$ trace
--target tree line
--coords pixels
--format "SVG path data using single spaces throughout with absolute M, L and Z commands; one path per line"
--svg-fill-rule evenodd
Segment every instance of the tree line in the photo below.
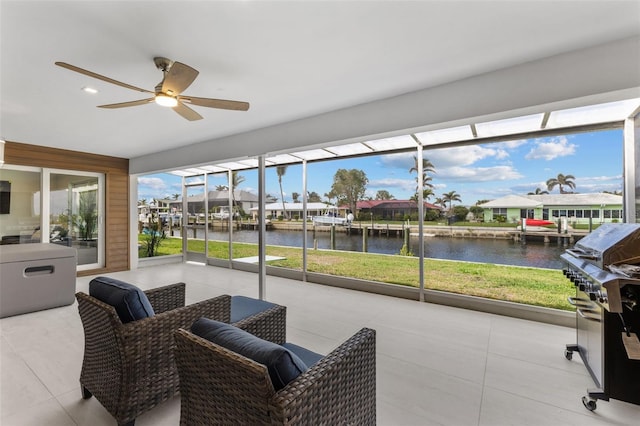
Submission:
M 335 172 L 331 188 L 328 192 L 323 194 L 325 199 L 315 191 L 307 193 L 307 202 L 324 202 L 334 205 L 346 205 L 351 212 L 356 212 L 357 202 L 365 200 L 396 200 L 395 196 L 387 190 L 378 190 L 374 197 L 367 196 L 366 191 L 369 180 L 364 170 L 354 169 L 349 170 L 340 168 Z M 442 193 L 438 198 L 435 193 L 435 186 L 432 182 L 436 169 L 433 163 L 427 158 L 422 158 L 422 175 L 415 177 L 416 184 L 415 193 L 409 198 L 417 204 L 419 197 L 419 191 L 421 187 L 423 200 L 428 202 L 433 198 L 433 204 L 448 216 L 464 217 L 470 210 L 475 216 L 482 215 L 482 208 L 477 206 L 490 200 L 479 200 L 468 209 L 463 206 L 454 206 L 454 202 L 462 203 L 461 195 L 455 190 Z M 538 187 L 532 192 L 527 195 L 537 195 L 548 194 L 557 187 L 561 194 L 571 194 L 576 187 L 574 175 L 560 173 L 546 181 L 546 191 Z M 243 214 L 241 205 L 235 201 L 235 193 L 238 186 L 244 182 L 245 178 L 236 171 L 232 171 L 231 186 L 233 204 L 241 215 Z M 280 192 L 280 199 L 283 203 L 283 216 L 287 216 L 286 207 L 284 203 L 285 197 L 282 183 L 288 167 L 284 165 L 276 166 L 276 171 Z M 408 169 L 409 174 L 419 174 L 419 159 L 414 154 L 412 167 Z M 300 202 L 301 194 L 293 191 L 290 196 L 295 204 Z M 224 191 L 229 189 L 227 185 L 218 185 L 215 190 Z M 279 197 L 268 195 L 268 199 L 276 201 Z M 143 199 L 138 202 L 144 206 L 147 200 Z M 178 199 L 179 194 L 173 194 L 173 200 Z

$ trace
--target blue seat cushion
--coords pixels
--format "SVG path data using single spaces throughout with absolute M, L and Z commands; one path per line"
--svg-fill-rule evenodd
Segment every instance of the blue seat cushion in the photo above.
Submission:
M 146 295 L 143 291 L 134 285 L 108 277 L 96 277 L 89 282 L 89 294 L 95 298 L 114 307 L 122 323 L 126 323 L 153 316 L 154 312 L 153 308 Z
M 242 296 L 232 296 L 231 301 L 231 317 L 230 322 L 235 323 L 276 306 L 276 304 L 253 298 Z
M 299 357 L 305 364 L 309 368 L 314 365 L 324 357 L 323 355 L 319 354 L 300 346 L 296 345 L 292 343 L 287 342 L 281 345 Z
M 193 323 L 191 330 L 194 334 L 236 353 L 266 366 L 275 391 L 280 390 L 297 377 L 308 369 L 304 362 L 295 354 L 282 346 L 259 338 L 247 332 L 232 325 L 205 318 L 200 318 Z

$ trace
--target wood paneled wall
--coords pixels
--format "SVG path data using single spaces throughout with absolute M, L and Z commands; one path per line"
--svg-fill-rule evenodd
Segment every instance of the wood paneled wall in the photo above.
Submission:
M 105 268 L 77 272 L 80 275 L 91 275 L 100 273 L 129 270 L 129 159 L 105 156 L 76 151 L 58 149 L 21 143 L 7 141 L 5 147 L 5 164 L 92 172 L 105 174 Z

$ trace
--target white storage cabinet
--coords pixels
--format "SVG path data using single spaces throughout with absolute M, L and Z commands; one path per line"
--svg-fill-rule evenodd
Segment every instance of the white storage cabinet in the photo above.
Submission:
M 55 244 L 30 243 L 22 244 L 0 245 L 0 318 L 25 313 L 72 304 L 75 298 L 77 253 L 76 249 Z

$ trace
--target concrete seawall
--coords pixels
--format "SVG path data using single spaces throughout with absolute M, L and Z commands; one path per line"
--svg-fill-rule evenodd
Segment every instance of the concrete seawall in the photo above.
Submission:
M 532 241 L 541 241 L 547 243 L 557 242 L 558 244 L 569 245 L 574 243 L 581 238 L 588 234 L 588 230 L 578 230 L 570 229 L 565 233 L 558 233 L 556 229 L 535 227 L 525 231 L 512 227 L 452 226 L 443 225 L 424 225 L 424 238 L 459 238 L 512 240 L 521 242 Z M 348 226 L 335 225 L 335 231 L 341 233 L 362 234 L 367 231 L 368 235 L 402 237 L 405 230 L 408 229 L 411 238 L 418 238 L 418 225 L 414 223 L 409 225 L 403 224 L 393 224 L 362 222 L 355 222 Z M 300 232 L 303 228 L 303 222 L 297 221 L 279 221 L 275 220 L 267 224 L 267 230 L 292 231 Z M 254 221 L 240 221 L 233 224 L 234 229 L 242 229 L 257 230 L 259 224 Z M 331 232 L 331 225 L 316 225 L 307 221 L 307 232 Z M 228 226 L 228 221 L 214 221 L 210 223 L 211 230 L 226 230 Z
M 431 225 L 425 225 L 423 230 L 425 238 L 439 237 L 452 238 L 497 239 L 511 239 L 524 242 L 528 239 L 547 242 L 558 241 L 565 244 L 571 244 L 589 233 L 585 230 L 571 230 L 566 233 L 559 233 L 554 229 L 532 229 L 524 232 L 513 227 L 486 227 Z M 377 223 L 354 222 L 349 226 L 335 226 L 336 232 L 361 234 L 366 231 L 371 235 L 403 236 L 404 230 L 408 228 L 412 238 L 418 238 L 418 225 L 385 224 Z M 279 230 L 302 231 L 302 222 L 273 221 L 270 229 Z M 307 223 L 307 230 L 313 232 L 329 232 L 332 227 Z

